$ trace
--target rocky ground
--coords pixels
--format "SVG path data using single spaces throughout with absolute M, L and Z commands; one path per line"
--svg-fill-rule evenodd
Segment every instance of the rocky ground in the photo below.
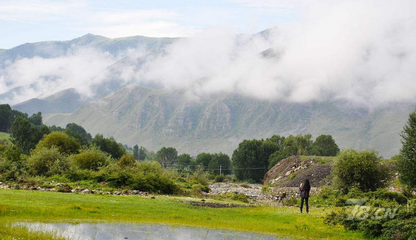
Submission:
M 251 184 L 225 183 L 216 183 L 210 185 L 210 191 L 208 195 L 224 195 L 228 193 L 243 194 L 250 198 L 252 202 L 257 203 L 263 203 L 275 205 L 276 204 L 282 204 L 278 201 L 280 196 L 284 194 L 286 199 L 288 198 L 299 197 L 299 187 L 265 187 L 261 184 Z M 316 194 L 320 189 L 314 187 L 311 190 L 311 194 Z
M 278 163 L 265 174 L 264 183 L 271 186 L 276 187 L 298 187 L 305 179 L 309 179 L 312 187 L 321 187 L 328 184 L 332 183 L 331 171 L 332 173 L 332 159 L 328 158 L 312 157 L 304 159 L 298 156 L 294 156 L 282 160 Z

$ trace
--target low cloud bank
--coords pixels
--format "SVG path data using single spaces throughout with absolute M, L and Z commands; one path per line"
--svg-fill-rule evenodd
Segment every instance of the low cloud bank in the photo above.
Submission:
M 225 27 L 207 29 L 194 37 L 177 41 L 166 48 L 164 54 L 152 55 L 138 49 L 115 56 L 92 49 L 75 49 L 64 56 L 50 59 L 37 58 L 21 59 L 9 65 L 0 72 L 0 94 L 18 86 L 26 86 L 27 90 L 22 94 L 15 95 L 9 102 L 16 103 L 23 100 L 72 87 L 87 96 L 92 94 L 90 86 L 115 78 L 126 83 L 148 84 L 152 83 L 171 89 L 186 89 L 189 96 L 194 98 L 216 93 L 238 93 L 257 98 L 284 101 L 299 102 L 343 100 L 353 104 L 372 108 L 391 103 L 416 102 L 416 18 L 413 12 L 416 7 L 416 2 L 408 0 L 394 1 L 381 0 L 377 1 L 340 0 L 315 3 L 300 2 L 299 19 L 279 24 L 274 28 L 257 35 L 239 35 Z M 110 71 L 105 69 L 122 58 L 135 60 L 118 64 L 116 68 Z M 141 66 L 137 67 L 137 58 L 145 60 Z

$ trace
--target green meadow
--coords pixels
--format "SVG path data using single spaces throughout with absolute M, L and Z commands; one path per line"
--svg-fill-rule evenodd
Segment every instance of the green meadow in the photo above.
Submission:
M 9 133 L 1 132 L 0 133 L 0 140 L 9 141 L 10 135 Z
M 11 227 L 12 222 L 40 222 L 90 223 L 98 222 L 121 223 L 145 223 L 207 228 L 253 232 L 295 239 L 365 239 L 359 232 L 346 231 L 343 227 L 326 225 L 323 221 L 323 215 L 334 208 L 312 208 L 310 215 L 300 214 L 297 207 L 274 207 L 265 205 L 248 207 L 228 208 L 195 207 L 185 201 L 200 201 L 200 199 L 181 197 L 157 196 L 153 200 L 149 197 L 127 196 L 93 195 L 17 190 L 6 190 L 0 189 L 0 239 L 55 239 L 52 235 L 37 233 L 31 233 L 23 227 Z

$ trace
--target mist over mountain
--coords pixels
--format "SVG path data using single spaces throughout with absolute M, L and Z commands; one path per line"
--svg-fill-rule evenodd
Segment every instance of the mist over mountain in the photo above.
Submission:
M 121 74 L 117 73 L 114 66 L 122 64 L 128 61 L 137 66 L 140 59 L 149 54 L 158 54 L 166 46 L 178 40 L 174 38 L 152 38 L 140 36 L 112 39 L 90 34 L 68 41 L 54 41 L 24 44 L 11 49 L 0 52 L 0 101 L 12 104 L 18 104 L 33 98 L 34 102 L 58 92 L 73 88 L 82 98 L 91 99 L 100 98 L 125 86 L 125 82 L 132 79 L 120 79 Z M 127 72 L 127 67 L 122 69 Z
M 30 115 L 40 112 L 44 114 L 55 113 L 71 113 L 80 107 L 88 103 L 91 99 L 84 98 L 74 89 L 68 89 L 42 99 L 37 98 L 31 99 L 22 103 L 13 106 L 13 109 L 26 113 Z
M 30 113 L 40 111 L 52 114 L 46 118 L 48 124 L 64 124 L 72 121 L 82 125 L 92 132 L 111 135 L 128 144 L 139 144 L 154 150 L 164 145 L 173 145 L 182 151 L 192 152 L 221 150 L 230 153 L 241 139 L 268 137 L 274 134 L 309 133 L 315 135 L 332 134 L 341 147 L 375 148 L 387 157 L 398 152 L 401 130 L 416 101 L 415 71 L 416 61 L 416 19 L 413 11 L 415 4 L 409 0 L 396 5 L 386 0 L 381 1 L 324 1 L 312 4 L 302 2 L 298 19 L 280 24 L 259 33 L 239 34 L 233 29 L 223 26 L 208 28 L 188 38 L 177 39 L 136 37 L 113 39 L 90 34 L 70 41 L 26 44 L 0 52 L 0 101 L 12 104 L 16 108 Z
M 50 115 L 45 117 L 45 124 L 65 126 L 67 123 L 74 122 L 83 126 L 93 134 L 102 133 L 108 136 L 114 136 L 118 141 L 132 145 L 137 144 L 142 145 L 152 150 L 157 150 L 162 146 L 173 146 L 181 152 L 187 152 L 195 155 L 201 152 L 217 152 L 221 151 L 230 154 L 237 147 L 239 142 L 245 139 L 270 137 L 274 134 L 284 135 L 305 133 L 310 133 L 315 137 L 322 134 L 330 134 L 334 137 L 341 148 L 376 149 L 385 157 L 389 157 L 398 153 L 400 146 L 400 133 L 408 117 L 409 112 L 413 110 L 414 105 L 410 104 L 393 105 L 373 111 L 363 108 L 353 108 L 342 102 L 327 102 L 293 103 L 278 101 L 262 100 L 237 94 L 220 94 L 196 100 L 191 100 L 184 95 L 184 91 L 160 90 L 152 90 L 133 86 L 129 86 L 105 98 L 92 102 L 69 115 Z

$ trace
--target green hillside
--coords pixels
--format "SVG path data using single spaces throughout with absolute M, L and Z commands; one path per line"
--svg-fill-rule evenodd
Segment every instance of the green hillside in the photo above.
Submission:
M 93 134 L 102 133 L 108 136 L 113 136 L 121 142 L 131 145 L 137 144 L 142 145 L 151 150 L 158 150 L 162 146 L 174 146 L 181 152 L 188 152 L 195 155 L 201 152 L 223 152 L 231 154 L 243 139 L 258 139 L 270 137 L 274 134 L 284 135 L 306 133 L 310 133 L 315 137 L 324 134 L 331 134 L 341 148 L 354 148 L 361 149 L 374 148 L 387 158 L 398 153 L 400 146 L 400 133 L 410 113 L 414 108 L 413 104 L 405 104 L 385 107 L 372 112 L 366 109 L 348 107 L 339 102 L 299 103 L 275 102 L 260 100 L 238 95 L 228 95 L 224 94 L 192 101 L 187 98 L 184 93 L 179 91 L 153 90 L 136 87 L 127 87 L 103 99 L 91 103 L 66 116 L 58 115 L 49 116 L 45 121 L 46 124 L 64 126 L 71 121 L 81 125 Z
M 10 135 L 9 133 L 1 132 L 0 133 L 0 141 L 4 140 L 5 141 L 9 141 Z

